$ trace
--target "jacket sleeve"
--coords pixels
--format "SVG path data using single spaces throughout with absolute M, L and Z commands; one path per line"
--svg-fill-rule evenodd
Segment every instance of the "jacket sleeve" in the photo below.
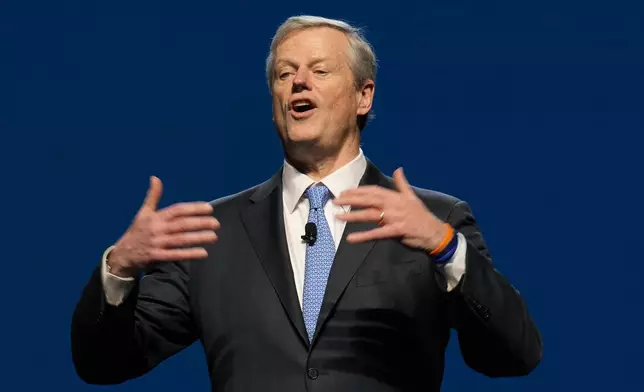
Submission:
M 77 373 L 81 379 L 90 384 L 118 384 L 145 374 L 167 358 L 193 343 L 196 339 L 195 327 L 191 316 L 187 290 L 187 263 L 176 263 L 164 262 L 153 265 L 142 278 L 138 279 L 124 302 L 117 306 L 110 305 L 106 300 L 101 280 L 100 266 L 95 269 L 76 306 L 72 317 L 71 332 L 71 347 L 73 364 Z
M 453 291 L 447 293 L 451 326 L 457 331 L 460 349 L 466 364 L 476 371 L 491 377 L 506 377 L 527 375 L 538 365 L 542 356 L 542 343 L 540 334 L 528 311 L 525 301 L 520 294 L 499 271 L 494 268 L 490 255 L 471 210 L 467 202 L 459 201 L 453 207 L 446 221 L 453 226 L 455 230 L 463 234 L 467 240 L 466 261 L 465 273 L 458 285 Z

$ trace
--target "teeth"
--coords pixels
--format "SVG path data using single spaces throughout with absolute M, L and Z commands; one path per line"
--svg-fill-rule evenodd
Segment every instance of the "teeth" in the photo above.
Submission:
M 306 99 L 303 99 L 295 101 L 291 104 L 291 108 L 296 111 L 296 112 L 301 113 L 305 112 L 314 108 L 313 103 L 310 101 Z

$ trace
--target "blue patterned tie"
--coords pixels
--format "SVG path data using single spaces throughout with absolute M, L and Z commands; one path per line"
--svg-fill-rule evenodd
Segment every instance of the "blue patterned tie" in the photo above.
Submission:
M 303 302 L 302 311 L 310 342 L 314 334 L 330 271 L 335 253 L 335 246 L 324 211 L 324 207 L 330 196 L 329 189 L 321 183 L 319 186 L 312 186 L 306 192 L 310 205 L 308 221 L 315 223 L 317 230 L 317 238 L 313 245 L 307 245 L 306 249 L 305 270 L 305 276 L 303 292 Z

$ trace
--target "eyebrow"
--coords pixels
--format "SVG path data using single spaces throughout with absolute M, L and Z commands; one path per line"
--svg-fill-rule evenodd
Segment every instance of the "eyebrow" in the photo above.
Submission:
M 282 59 L 278 59 L 275 63 L 276 68 L 281 65 L 285 64 L 290 66 L 297 67 L 297 63 L 294 60 L 281 58 Z M 328 57 L 319 57 L 321 58 L 317 58 L 310 62 L 309 66 L 313 66 L 319 63 L 326 61 L 330 60 L 329 59 Z

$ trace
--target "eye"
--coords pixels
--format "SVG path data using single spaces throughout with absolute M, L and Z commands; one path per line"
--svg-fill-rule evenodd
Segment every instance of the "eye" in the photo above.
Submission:
M 284 80 L 288 78 L 292 73 L 293 72 L 281 72 L 279 75 L 280 80 Z
M 318 75 L 323 76 L 324 76 L 328 74 L 328 71 L 322 70 L 317 70 L 313 72 Z

